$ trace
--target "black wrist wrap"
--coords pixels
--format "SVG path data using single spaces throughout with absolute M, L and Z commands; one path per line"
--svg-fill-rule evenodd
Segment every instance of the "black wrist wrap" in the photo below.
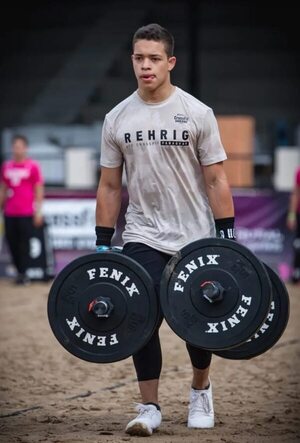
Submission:
M 217 219 L 215 220 L 215 224 L 217 236 L 218 237 L 235 240 L 234 219 L 235 221 L 234 217 L 226 217 L 228 218 Z
M 114 228 L 108 227 L 96 226 L 95 229 L 97 239 L 96 240 L 96 245 L 98 246 L 102 245 L 106 246 L 110 246 L 111 244 L 111 240 L 114 234 L 115 230 Z

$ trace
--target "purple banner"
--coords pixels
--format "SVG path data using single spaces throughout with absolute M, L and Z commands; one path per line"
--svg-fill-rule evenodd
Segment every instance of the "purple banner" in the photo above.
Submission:
M 243 244 L 251 250 L 263 261 L 273 268 L 280 275 L 283 280 L 287 280 L 290 275 L 293 256 L 293 250 L 292 246 L 293 238 L 293 234 L 286 228 L 286 219 L 289 201 L 289 194 L 285 193 L 256 191 L 249 191 L 239 194 L 235 194 L 234 198 L 236 218 L 236 228 L 238 241 Z
M 236 228 L 238 241 L 246 246 L 256 254 L 259 258 L 270 266 L 286 281 L 290 276 L 293 257 L 293 234 L 286 229 L 286 216 L 288 208 L 289 194 L 267 191 L 246 190 L 241 192 L 235 192 L 234 197 L 236 220 Z M 47 196 L 45 204 L 45 215 L 55 251 L 56 265 L 56 272 L 60 271 L 64 266 L 76 257 L 92 252 L 95 248 L 94 218 L 96 197 L 92 195 L 72 194 L 66 195 Z M 128 201 L 127 189 L 123 188 L 121 213 L 118 220 L 116 233 L 113 243 L 117 245 L 122 245 L 122 234 L 125 224 L 125 217 Z M 0 248 L 0 275 L 10 275 L 10 256 L 4 241 Z

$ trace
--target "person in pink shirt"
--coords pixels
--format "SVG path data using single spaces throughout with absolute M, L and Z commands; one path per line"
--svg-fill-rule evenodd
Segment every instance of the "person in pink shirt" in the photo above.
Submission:
M 290 230 L 295 231 L 294 248 L 294 258 L 292 278 L 293 283 L 300 283 L 300 167 L 298 167 L 295 176 L 295 184 L 293 190 L 291 194 L 289 210 L 287 220 L 287 225 Z
M 12 259 L 18 274 L 16 280 L 16 284 L 24 284 L 30 281 L 25 273 L 29 255 L 29 240 L 32 233 L 33 225 L 37 227 L 43 225 L 42 204 L 44 194 L 43 177 L 39 166 L 37 162 L 27 157 L 28 147 L 28 143 L 27 138 L 22 135 L 15 135 L 12 140 L 12 159 L 4 162 L 1 168 L 0 179 L 0 205 L 4 212 L 5 230 L 6 239 L 11 253 Z

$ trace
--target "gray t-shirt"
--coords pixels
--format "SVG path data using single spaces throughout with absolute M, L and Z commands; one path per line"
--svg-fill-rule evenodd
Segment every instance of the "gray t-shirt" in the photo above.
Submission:
M 209 165 L 225 160 L 226 155 L 220 139 L 217 123 L 212 110 L 207 106 L 189 94 L 177 87 L 169 98 L 163 102 L 152 104 L 144 102 L 136 92 L 120 103 L 107 114 L 103 126 L 101 148 L 101 165 L 108 168 L 118 167 L 124 163 L 126 172 L 129 197 L 129 204 L 126 215 L 126 226 L 123 235 L 124 242 L 140 242 L 168 254 L 173 254 L 189 243 L 197 239 L 215 236 L 214 220 L 205 189 L 203 174 L 200 165 Z

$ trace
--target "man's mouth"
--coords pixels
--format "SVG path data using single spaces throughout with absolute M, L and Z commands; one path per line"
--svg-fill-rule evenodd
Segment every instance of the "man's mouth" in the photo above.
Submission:
M 151 74 L 144 74 L 141 76 L 141 80 L 142 79 L 145 81 L 149 81 L 154 79 L 155 77 L 155 75 Z

